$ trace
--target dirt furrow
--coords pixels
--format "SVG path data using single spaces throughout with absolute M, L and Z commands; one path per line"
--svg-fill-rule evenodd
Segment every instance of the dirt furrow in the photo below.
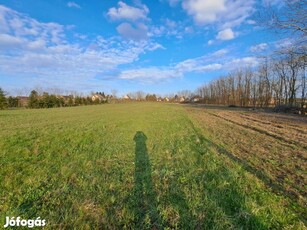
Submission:
M 268 184 L 292 199 L 302 207 L 306 204 L 306 194 L 305 187 L 307 180 L 305 170 L 307 166 L 307 154 L 306 147 L 298 146 L 296 142 L 281 137 L 268 132 L 257 127 L 250 127 L 246 124 L 242 124 L 232 120 L 232 117 L 228 119 L 223 117 L 228 111 L 199 108 L 192 108 L 187 111 L 193 118 L 198 121 L 205 133 L 206 138 L 212 142 L 212 145 L 217 147 L 220 153 L 224 153 L 232 159 L 239 163 L 250 172 L 256 174 L 259 178 L 264 180 Z M 240 111 L 231 111 L 232 115 L 240 119 Z
M 250 125 L 240 123 L 230 119 L 224 117 L 211 112 L 206 112 L 211 115 L 219 118 L 234 124 L 238 125 L 247 129 L 251 129 L 252 130 L 260 133 L 269 136 L 286 143 L 290 144 L 290 146 L 294 144 L 295 145 L 300 147 L 306 150 L 307 150 L 307 145 L 304 144 L 297 141 L 291 140 L 288 139 L 268 131 L 261 129 L 258 128 Z

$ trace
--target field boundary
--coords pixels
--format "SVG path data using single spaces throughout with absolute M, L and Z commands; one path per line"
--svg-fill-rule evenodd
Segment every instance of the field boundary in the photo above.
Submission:
M 274 138 L 281 141 L 285 142 L 289 145 L 286 146 L 293 148 L 293 144 L 297 145 L 306 150 L 307 150 L 307 146 L 303 145 L 300 143 L 292 140 L 292 141 L 275 134 L 269 132 L 258 128 L 253 126 L 249 126 L 247 125 L 241 124 L 230 119 L 228 119 L 226 118 L 213 113 L 207 112 L 205 112 L 211 115 L 219 118 L 231 123 L 257 132 Z M 307 159 L 303 158 L 301 159 L 307 160 Z M 282 144 L 284 144 L 283 142 Z
M 297 202 L 298 195 L 291 191 L 287 190 L 282 186 L 274 181 L 258 169 L 252 166 L 246 161 L 239 158 L 229 151 L 224 147 L 219 145 L 205 137 L 202 133 L 202 128 L 196 127 L 193 121 L 190 118 L 189 120 L 192 128 L 202 143 L 205 143 L 215 150 L 218 154 L 224 155 L 234 162 L 238 164 L 245 170 L 253 175 L 263 182 L 268 189 L 272 190 L 275 194 L 280 195 L 291 200 L 291 201 L 295 203 L 295 206 L 288 204 L 290 205 L 286 205 L 297 214 L 301 221 L 303 221 L 306 226 L 307 222 L 305 218 L 306 214 L 306 211 L 302 205 Z M 198 121 L 196 121 L 196 122 L 198 127 Z M 306 194 L 301 194 L 304 195 Z

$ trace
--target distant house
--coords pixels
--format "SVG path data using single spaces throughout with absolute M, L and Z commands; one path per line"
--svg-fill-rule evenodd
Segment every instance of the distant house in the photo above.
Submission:
M 71 98 L 73 98 L 73 95 L 68 95 L 70 96 L 64 95 L 59 96 L 57 97 L 60 98 L 64 99 L 64 101 L 67 101 Z
M 100 94 L 93 94 L 91 99 L 93 100 L 91 101 L 95 101 L 99 100 L 100 102 L 105 101 L 106 101 L 106 98 L 104 97 Z
M 185 100 L 185 96 L 184 98 L 183 96 L 179 98 L 179 102 L 184 102 Z
M 163 101 L 163 98 L 159 97 L 157 99 L 158 103 L 159 102 Z
M 128 100 L 130 100 L 131 99 L 129 95 L 124 95 L 123 99 Z
M 168 97 L 166 97 L 165 96 L 164 101 L 169 102 L 170 101 Z
M 203 99 L 199 96 L 195 96 L 191 98 L 191 102 L 197 103 L 195 102 L 199 102 Z
M 18 99 L 18 103 L 20 107 L 24 107 L 28 106 L 29 98 L 30 97 L 24 96 L 19 96 L 17 97 Z

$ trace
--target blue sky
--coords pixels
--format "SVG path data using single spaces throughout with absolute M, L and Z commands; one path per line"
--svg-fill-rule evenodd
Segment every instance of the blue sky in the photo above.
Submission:
M 258 56 L 286 41 L 275 37 L 259 27 L 253 19 L 259 8 L 266 4 L 268 0 L 152 0 L 112 1 L 78 0 L 74 1 L 54 0 L 14 0 L 8 1 L 0 0 L 0 86 L 12 94 L 29 90 L 38 87 L 45 89 L 55 88 L 70 91 L 89 93 L 93 91 L 103 91 L 109 93 L 115 89 L 121 95 L 139 90 L 164 95 L 182 90 L 192 90 L 217 77 L 244 66 L 256 67 L 259 62 Z M 279 7 L 279 0 L 271 1 L 271 4 Z

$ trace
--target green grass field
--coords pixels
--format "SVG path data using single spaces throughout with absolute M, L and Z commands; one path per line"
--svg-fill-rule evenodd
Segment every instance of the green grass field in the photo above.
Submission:
M 25 110 L 14 110 L 0 111 L 0 225 L 4 225 L 6 216 L 19 216 L 24 219 L 40 217 L 47 220 L 46 229 L 164 229 L 305 229 L 305 225 L 298 215 L 290 207 L 288 199 L 281 195 L 277 195 L 253 174 L 225 155 L 219 153 L 209 143 L 208 137 L 197 121 L 193 120 L 185 108 L 179 105 L 152 103 L 128 103 L 53 109 Z

